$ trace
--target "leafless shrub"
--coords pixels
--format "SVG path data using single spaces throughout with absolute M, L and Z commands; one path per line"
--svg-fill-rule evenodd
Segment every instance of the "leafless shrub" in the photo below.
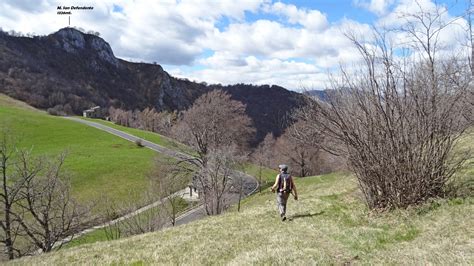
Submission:
M 442 21 L 440 13 L 421 10 L 408 18 L 410 23 L 400 30 L 413 40 L 405 49 L 411 51 L 411 56 L 399 57 L 386 32 L 376 31 L 372 42 L 362 42 L 353 35 L 347 35 L 363 57 L 363 65 L 355 73 L 342 68 L 340 79 L 331 81 L 334 89 L 326 102 L 315 100 L 311 102 L 306 120 L 337 143 L 343 145 L 324 146 L 332 152 L 346 154 L 350 165 L 354 171 L 370 208 L 404 207 L 422 202 L 432 197 L 442 196 L 447 182 L 459 168 L 466 157 L 460 156 L 452 156 L 454 145 L 469 125 L 464 118 L 468 94 L 472 93 L 470 69 L 464 58 L 439 56 L 439 32 L 448 25 Z
M 139 147 L 141 148 L 144 147 L 143 142 L 141 139 L 137 139 L 136 141 L 135 139 L 135 144 Z
M 48 108 L 47 110 L 48 114 L 58 116 L 66 116 L 67 114 L 65 110 L 64 109 L 63 105 L 57 105 L 52 108 Z

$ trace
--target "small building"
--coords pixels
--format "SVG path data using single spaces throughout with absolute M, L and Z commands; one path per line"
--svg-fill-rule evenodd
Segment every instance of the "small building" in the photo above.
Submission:
M 102 115 L 100 111 L 100 106 L 96 106 L 90 109 L 86 110 L 83 111 L 83 117 L 88 118 L 101 118 Z

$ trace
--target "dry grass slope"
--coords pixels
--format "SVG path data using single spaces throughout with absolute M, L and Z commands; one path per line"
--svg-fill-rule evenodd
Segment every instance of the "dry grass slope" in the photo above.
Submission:
M 397 210 L 389 213 L 377 214 L 369 212 L 362 201 L 355 179 L 349 175 L 340 173 L 301 179 L 296 182 L 300 192 L 300 201 L 289 201 L 289 221 L 281 222 L 277 217 L 274 195 L 267 191 L 246 199 L 241 213 L 231 212 L 183 226 L 121 240 L 82 246 L 49 254 L 21 259 L 12 263 L 18 265 L 98 264 L 227 264 L 231 265 L 256 264 L 342 264 L 351 262 L 357 264 L 438 264 L 442 265 L 469 264 L 474 260 L 474 201 L 472 197 L 447 200 L 435 200 L 422 206 L 406 210 Z

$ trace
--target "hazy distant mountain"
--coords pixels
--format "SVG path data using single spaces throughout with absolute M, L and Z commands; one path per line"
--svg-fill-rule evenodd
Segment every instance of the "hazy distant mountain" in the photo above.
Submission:
M 23 101 L 38 108 L 46 109 L 52 107 L 60 108 L 69 113 L 80 114 L 85 109 L 98 105 L 105 107 L 112 106 L 130 110 L 151 107 L 161 110 L 183 110 L 189 107 L 197 97 L 210 90 L 217 88 L 226 90 L 236 99 L 247 105 L 247 112 L 254 121 L 257 131 L 257 137 L 259 141 L 269 132 L 279 135 L 282 130 L 281 123 L 286 113 L 301 105 L 301 95 L 277 86 L 257 86 L 242 84 L 229 86 L 211 85 L 175 78 L 169 75 L 159 64 L 133 63 L 115 57 L 109 44 L 98 36 L 84 33 L 72 28 L 65 28 L 47 36 L 27 37 L 15 37 L 2 32 L 0 36 L 0 92 Z
M 323 101 L 326 101 L 328 96 L 328 91 L 326 90 L 311 90 L 309 91 L 303 92 L 308 95 L 317 97 L 318 98 Z

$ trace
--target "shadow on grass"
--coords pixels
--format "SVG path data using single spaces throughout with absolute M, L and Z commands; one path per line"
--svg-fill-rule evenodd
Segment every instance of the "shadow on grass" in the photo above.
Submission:
M 289 218 L 290 221 L 294 219 L 305 218 L 312 217 L 316 216 L 321 215 L 325 212 L 323 211 L 319 211 L 321 212 L 313 213 L 308 213 L 300 214 L 296 214 Z

